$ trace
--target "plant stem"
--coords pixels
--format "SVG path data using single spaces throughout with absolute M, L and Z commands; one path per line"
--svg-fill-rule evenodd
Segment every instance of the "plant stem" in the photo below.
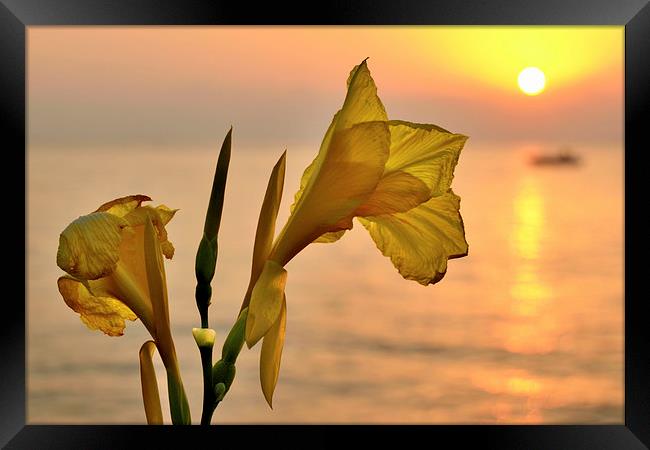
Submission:
M 208 321 L 208 312 L 207 308 L 205 308 L 199 310 L 201 321 L 201 328 L 205 329 L 209 328 Z
M 202 410 L 201 425 L 210 425 L 213 413 L 214 413 L 215 396 L 213 387 L 212 374 L 212 348 L 199 347 L 201 358 L 203 374 L 203 401 Z

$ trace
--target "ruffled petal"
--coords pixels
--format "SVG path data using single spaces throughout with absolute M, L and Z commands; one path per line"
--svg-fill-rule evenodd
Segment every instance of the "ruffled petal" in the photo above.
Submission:
M 287 271 L 281 266 L 274 261 L 268 260 L 252 292 L 246 323 L 245 339 L 249 348 L 256 344 L 269 330 L 277 320 L 281 312 L 284 293 L 287 277 Z
M 282 308 L 279 317 L 268 332 L 264 337 L 260 357 L 260 380 L 263 393 L 268 404 L 272 409 L 272 402 L 274 390 L 278 381 L 282 352 L 285 338 L 287 309 L 286 308 L 286 295 L 282 303 Z
M 166 225 L 174 216 L 178 209 L 171 209 L 165 205 L 160 205 L 154 208 L 150 206 L 141 207 L 142 202 L 147 201 L 151 201 L 151 198 L 145 195 L 132 195 L 110 201 L 99 207 L 95 212 L 107 212 L 120 217 L 124 217 L 137 210 L 144 208 L 149 214 L 154 216 L 153 221 L 159 220 L 162 226 Z M 136 221 L 131 225 L 144 224 L 144 214 L 130 221 Z
M 114 271 L 119 259 L 119 250 L 122 237 L 129 224 L 123 219 L 115 215 L 105 212 L 95 212 L 78 218 L 66 227 L 60 236 L 57 254 L 57 264 L 61 269 L 79 279 L 88 280 L 97 279 L 108 275 Z
M 153 314 L 153 308 L 148 294 L 147 281 L 137 278 L 120 263 L 118 263 L 117 267 L 113 273 L 106 277 L 95 280 L 89 280 L 82 282 L 92 296 L 99 297 L 109 297 L 117 299 L 134 312 L 154 337 L 155 333 Z
M 276 246 L 270 256 L 281 265 L 286 264 L 297 253 L 324 233 L 351 229 L 353 213 L 373 192 L 383 172 L 389 149 L 389 136 L 387 122 L 368 122 L 356 125 L 351 128 L 335 133 L 326 156 L 318 172 L 313 174 L 311 182 L 276 241 Z
M 167 259 L 172 259 L 175 250 L 171 242 L 169 241 L 165 226 L 173 217 L 178 210 L 173 210 L 163 205 L 156 207 L 144 206 L 133 210 L 124 217 L 136 231 L 141 227 L 143 228 L 148 217 L 151 220 L 155 228 L 162 251 Z
M 436 196 L 442 195 L 450 188 L 456 164 L 467 137 L 463 135 L 451 133 L 435 125 L 411 123 L 402 121 L 389 121 L 389 127 L 391 139 L 390 152 L 383 175 L 375 191 L 365 204 L 356 211 L 359 216 L 373 216 L 406 211 Z
M 120 336 L 124 334 L 125 320 L 135 321 L 137 317 L 127 306 L 115 298 L 92 295 L 82 282 L 70 277 L 65 276 L 58 279 L 58 288 L 65 302 L 71 309 L 80 314 L 82 322 L 89 328 L 95 330 L 100 330 L 110 336 Z
M 171 220 L 174 216 L 178 209 L 172 209 L 168 207 L 165 205 L 160 205 L 154 208 L 157 212 L 160 219 L 161 219 L 162 225 L 167 225 Z
M 95 212 L 107 212 L 119 217 L 123 217 L 140 206 L 143 201 L 149 201 L 152 199 L 145 195 L 141 195 L 132 195 L 119 198 L 106 203 L 100 206 Z
M 460 198 L 450 190 L 445 194 L 431 199 L 425 203 L 404 213 L 387 214 L 379 216 L 359 217 L 359 221 L 366 227 L 377 246 L 384 256 L 390 257 L 393 264 L 404 278 L 415 281 L 426 286 L 440 281 L 445 275 L 448 259 L 466 256 L 468 252 L 468 245 L 465 239 L 464 228 L 460 212 Z
M 376 188 L 366 202 L 355 211 L 355 215 L 360 217 L 381 215 L 407 211 L 425 202 L 431 198 L 430 189 L 419 179 L 405 172 L 394 172 L 383 176 Z

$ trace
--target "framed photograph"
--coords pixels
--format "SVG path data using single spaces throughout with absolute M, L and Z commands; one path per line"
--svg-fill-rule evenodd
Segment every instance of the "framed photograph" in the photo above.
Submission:
M 412 439 L 503 448 L 646 448 L 650 445 L 647 334 L 642 308 L 639 227 L 632 201 L 640 176 L 639 154 L 650 85 L 644 59 L 650 50 L 650 8 L 645 1 L 536 3 L 393 4 L 382 2 L 327 5 L 317 14 L 308 9 L 237 8 L 221 2 L 2 2 L 0 12 L 2 122 L 11 159 L 4 183 L 7 197 L 23 182 L 26 194 L 10 222 L 25 239 L 7 238 L 7 243 L 24 247 L 25 284 L 15 288 L 4 328 L 0 442 L 8 448 L 121 448 L 136 440 L 181 445 L 189 439 L 233 445 L 252 435 L 272 446 L 330 446 L 349 438 L 389 446 Z M 151 427 L 169 423 L 213 426 Z

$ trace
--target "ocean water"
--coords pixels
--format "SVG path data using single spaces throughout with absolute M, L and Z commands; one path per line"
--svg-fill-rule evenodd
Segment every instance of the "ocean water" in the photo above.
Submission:
M 482 144 L 469 141 L 456 170 L 453 189 L 462 198 L 461 209 L 470 248 L 468 257 L 450 261 L 446 277 L 437 285 L 426 287 L 402 279 L 359 223 L 339 243 L 310 245 L 287 265 L 288 332 L 272 411 L 265 403 L 258 381 L 259 346 L 242 350 L 237 366 L 238 374 L 225 402 L 217 410 L 213 423 L 473 423 L 592 424 L 623 423 L 623 290 L 623 151 L 621 146 L 575 146 L 584 163 L 575 167 L 536 167 L 526 163 L 531 154 L 556 149 L 534 144 Z M 115 339 L 87 329 L 62 300 L 56 288 L 58 235 L 69 222 L 114 198 L 139 192 L 180 211 L 167 228 L 177 252 L 166 264 L 173 332 L 194 422 L 199 421 L 202 390 L 200 359 L 190 331 L 199 321 L 194 301 L 194 257 L 201 233 L 218 148 L 162 149 L 151 147 L 77 149 L 31 148 L 27 156 L 27 314 L 28 423 L 145 424 L 140 391 L 138 349 L 149 336 L 140 322 L 129 323 L 124 336 Z M 268 176 L 283 148 L 240 148 L 235 141 L 220 237 L 220 251 L 210 319 L 220 345 L 237 313 L 248 282 L 255 227 Z M 313 159 L 315 149 L 289 149 L 284 199 L 277 228 L 284 223 L 303 168 Z M 170 424 L 163 365 L 156 360 L 165 420 Z

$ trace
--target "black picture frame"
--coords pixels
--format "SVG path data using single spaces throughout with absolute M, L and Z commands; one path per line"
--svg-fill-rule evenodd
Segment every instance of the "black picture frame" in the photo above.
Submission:
M 239 425 L 204 427 L 94 426 L 48 426 L 26 425 L 25 305 L 19 298 L 26 299 L 26 281 L 12 292 L 5 290 L 2 324 L 0 328 L 0 444 L 9 448 L 129 448 L 136 442 L 146 443 L 147 447 L 171 448 L 196 444 L 198 440 L 219 448 L 250 447 L 251 439 L 263 441 L 266 447 L 314 448 L 339 446 L 346 443 L 363 442 L 365 446 L 425 445 L 435 447 L 522 449 L 640 449 L 650 447 L 650 363 L 648 318 L 644 315 L 643 264 L 634 264 L 648 247 L 641 231 L 643 220 L 635 217 L 644 203 L 634 197 L 645 169 L 636 157 L 646 149 L 642 145 L 642 134 L 648 123 L 650 80 L 647 59 L 650 54 L 650 7 L 647 0 L 578 0 L 512 1 L 508 0 L 442 1 L 337 0 L 315 4 L 308 2 L 297 5 L 272 2 L 253 4 L 215 0 L 0 0 L 0 126 L 3 145 L 3 198 L 7 203 L 5 221 L 11 234 L 4 233 L 3 246 L 11 257 L 6 259 L 5 286 L 9 286 L 15 261 L 26 261 L 18 257 L 27 244 L 25 196 L 22 205 L 16 192 L 19 184 L 25 186 L 26 126 L 26 28 L 35 25 L 218 25 L 227 24 L 276 25 L 308 24 L 401 25 L 625 25 L 625 421 L 622 425 L 513 426 L 365 426 L 287 425 L 283 426 Z

